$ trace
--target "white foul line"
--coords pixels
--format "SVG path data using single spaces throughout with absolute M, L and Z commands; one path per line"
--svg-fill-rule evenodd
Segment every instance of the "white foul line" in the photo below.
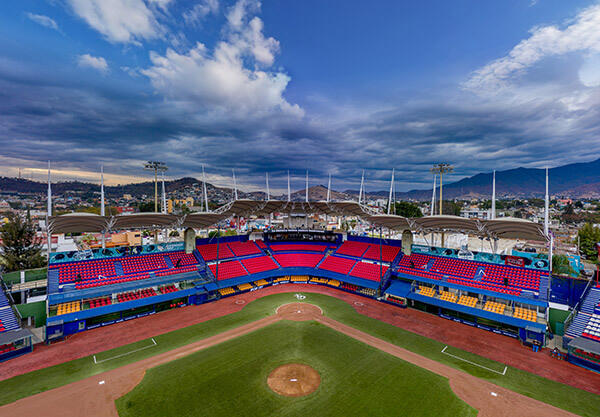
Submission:
M 96 355 L 93 356 L 94 362 L 96 364 L 98 364 L 104 362 L 121 357 L 133 353 L 149 348 L 156 346 L 157 344 L 153 338 L 151 338 L 151 339 L 153 343 L 152 345 L 147 346 L 128 352 L 109 358 L 103 360 L 99 360 L 99 362 L 96 358 Z
M 471 364 L 499 374 L 501 375 L 505 375 L 507 369 L 506 365 L 503 372 L 501 372 L 497 371 L 478 364 L 470 361 L 451 354 L 444 351 L 446 350 L 448 346 L 445 346 L 441 352 L 442 353 L 452 357 L 466 362 Z

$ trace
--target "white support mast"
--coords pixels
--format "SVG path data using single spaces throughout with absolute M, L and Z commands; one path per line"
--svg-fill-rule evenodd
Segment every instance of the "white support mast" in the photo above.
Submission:
M 306 183 L 305 196 L 305 200 L 308 204 L 309 198 L 308 187 L 309 183 L 308 176 L 308 169 L 306 172 Z
M 167 214 L 167 202 L 165 186 L 164 173 L 165 172 L 161 172 L 162 178 L 162 212 L 163 214 Z
M 549 186 L 548 171 L 548 167 L 546 167 L 546 181 L 545 200 L 544 221 L 544 233 L 547 237 L 549 233 Z
M 232 169 L 233 173 L 233 187 L 234 195 L 233 193 L 234 199 L 235 200 L 239 199 L 238 198 L 238 195 L 236 181 L 235 173 L 235 169 L 234 168 Z
M 290 202 L 291 200 L 291 195 L 290 178 L 290 173 L 288 169 L 287 174 L 287 179 L 288 197 L 287 201 Z
M 362 202 L 363 191 L 364 179 L 364 169 L 362 172 L 360 187 L 359 192 L 359 196 L 358 201 L 360 205 Z
M 432 194 L 431 207 L 430 214 L 432 217 L 435 213 L 435 209 L 436 193 L 436 175 L 434 174 L 433 189 Z
M 394 182 L 395 172 L 395 168 L 393 168 L 391 181 L 390 186 L 389 196 L 388 201 L 388 208 L 387 213 L 388 215 L 391 214 L 392 202 L 393 192 Z
M 331 172 L 329 175 L 328 186 L 327 193 L 327 197 L 326 201 L 329 202 L 330 200 L 331 184 Z
M 52 202 L 51 181 L 50 160 L 49 162 L 48 160 L 48 181 L 47 202 L 47 209 L 48 217 L 52 216 Z
M 496 218 L 496 180 L 495 169 L 493 172 L 493 181 L 492 194 L 491 211 L 491 215 L 490 217 L 492 220 Z
M 103 169 L 103 165 L 101 165 L 101 201 L 100 214 L 101 216 L 105 216 L 105 199 L 104 184 Z M 102 248 L 105 249 L 106 247 L 106 240 L 104 231 L 103 230 L 101 240 Z
M 266 174 L 266 187 L 267 201 L 271 200 L 270 199 L 269 179 L 269 176 L 267 172 Z
M 205 206 L 205 211 L 207 212 L 209 211 L 207 193 L 207 189 L 206 185 L 205 172 L 204 165 L 202 165 L 202 173 L 203 187 L 203 191 Z

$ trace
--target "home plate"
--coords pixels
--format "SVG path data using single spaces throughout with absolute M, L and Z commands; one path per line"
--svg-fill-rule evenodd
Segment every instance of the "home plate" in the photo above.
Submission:
M 301 310 L 298 310 L 297 313 L 301 313 Z
M 105 381 L 103 380 L 99 382 L 99 385 L 101 385 L 105 384 Z
M 298 380 L 294 378 L 295 379 L 290 379 L 291 382 L 297 382 Z
M 497 397 L 498 394 L 494 392 L 491 392 L 491 395 L 495 397 Z

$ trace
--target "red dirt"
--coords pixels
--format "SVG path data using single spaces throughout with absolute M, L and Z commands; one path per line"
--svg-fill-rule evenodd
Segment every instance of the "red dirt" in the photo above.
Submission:
M 282 319 L 305 320 L 315 319 L 333 329 L 421 367 L 448 378 L 451 387 L 459 397 L 478 410 L 480 416 L 572 416 L 572 414 L 479 379 L 463 372 L 418 355 L 324 316 L 318 307 L 302 303 L 295 303 L 278 309 L 277 314 L 239 327 L 177 349 L 140 361 L 79 381 L 16 401 L 0 408 L 1 415 L 42 415 L 50 417 L 91 416 L 118 416 L 114 401 L 133 389 L 143 378 L 145 370 L 256 330 Z M 303 393 L 294 392 L 282 392 L 282 394 L 296 396 Z M 318 383 L 311 386 L 315 389 L 318 387 Z
M 354 307 L 359 313 L 441 342 L 543 377 L 553 380 L 600 395 L 600 375 L 569 363 L 551 358 L 547 349 L 535 354 L 529 349 L 522 347 L 517 340 L 490 332 L 461 324 L 413 309 L 405 309 L 328 287 L 305 284 L 285 284 L 242 294 L 199 306 L 172 310 L 146 317 L 91 330 L 72 336 L 68 340 L 49 346 L 36 345 L 34 352 L 3 363 L 0 369 L 0 380 L 100 352 L 235 312 L 241 310 L 247 303 L 270 294 L 289 292 L 311 292 L 329 295 L 345 301 Z M 235 304 L 239 300 L 244 300 L 245 304 Z M 360 307 L 354 304 L 360 302 Z

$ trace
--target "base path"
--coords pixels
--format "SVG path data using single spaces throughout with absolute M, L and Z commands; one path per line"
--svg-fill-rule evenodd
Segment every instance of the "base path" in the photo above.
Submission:
M 479 416 L 575 416 L 573 414 L 511 391 L 411 352 L 324 316 L 319 307 L 304 303 L 292 303 L 280 307 L 274 315 L 239 327 L 177 349 L 76 382 L 19 400 L 13 403 L 0 407 L 0 415 L 5 416 L 42 415 L 47 417 L 106 416 L 118 416 L 114 401 L 129 392 L 142 380 L 146 370 L 251 332 L 283 319 L 289 319 L 298 321 L 313 320 L 378 349 L 449 379 L 451 387 L 460 398 L 479 411 Z
M 145 317 L 83 332 L 72 336 L 67 340 L 49 346 L 37 345 L 32 353 L 3 362 L 0 368 L 0 380 L 114 348 L 239 311 L 254 300 L 272 294 L 292 292 L 318 293 L 335 297 L 348 303 L 359 313 L 378 320 L 443 343 L 564 384 L 600 395 L 600 375 L 564 361 L 553 359 L 546 348 L 536 353 L 520 345 L 518 340 L 444 319 L 437 316 L 412 309 L 399 307 L 329 287 L 306 284 L 284 284 L 237 295 L 202 305 L 171 310 Z

